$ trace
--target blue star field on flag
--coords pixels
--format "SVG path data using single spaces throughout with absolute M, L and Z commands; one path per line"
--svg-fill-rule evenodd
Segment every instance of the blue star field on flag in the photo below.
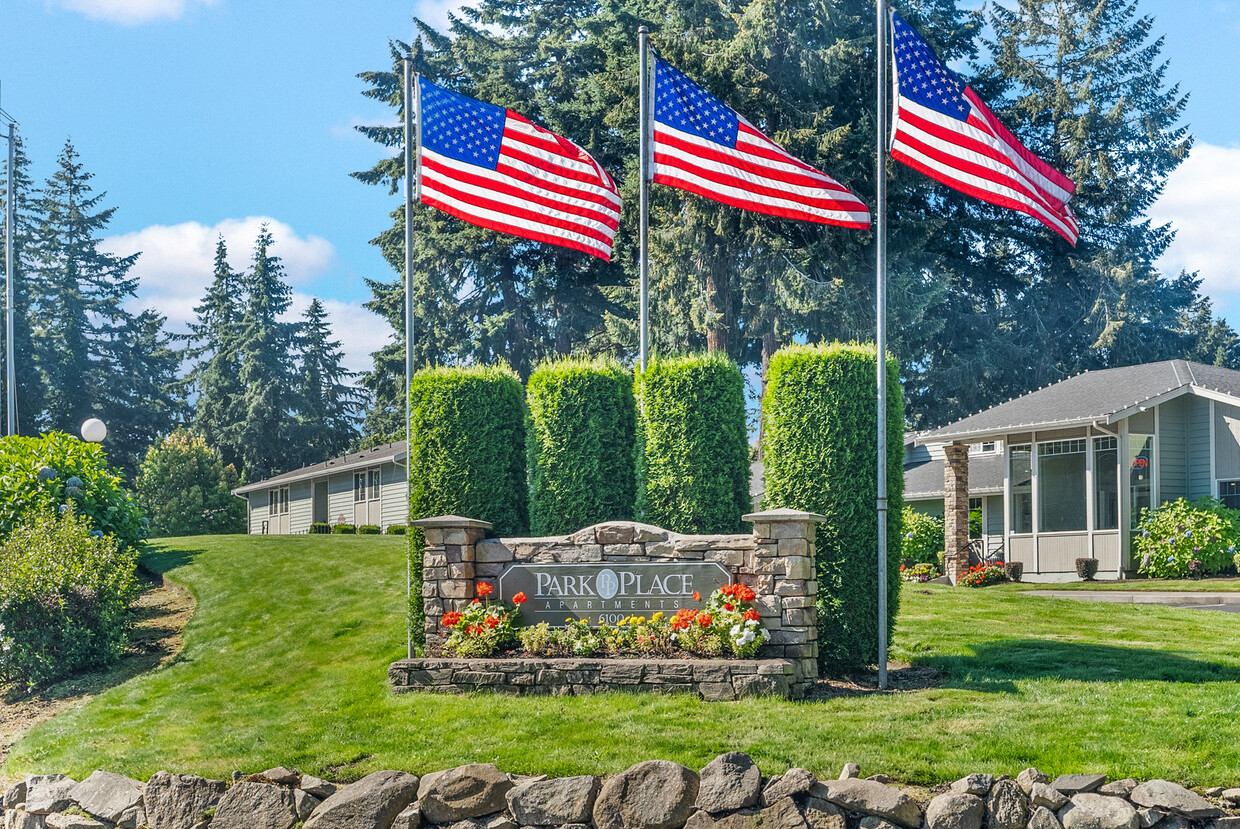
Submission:
M 507 113 L 504 108 L 463 96 L 428 82 L 421 87 L 422 138 L 427 148 L 456 160 L 494 170 L 498 162 Z
M 963 121 L 967 120 L 971 108 L 964 95 L 965 86 L 955 74 L 943 64 L 928 44 L 899 16 L 895 14 L 893 21 L 895 61 L 900 82 L 900 94 L 905 97 L 947 116 Z

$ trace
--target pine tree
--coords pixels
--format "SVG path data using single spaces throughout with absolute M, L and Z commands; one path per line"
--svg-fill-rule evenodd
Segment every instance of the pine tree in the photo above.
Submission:
M 342 366 L 343 355 L 340 343 L 331 338 L 331 331 L 323 304 L 315 297 L 304 314 L 297 335 L 300 354 L 301 379 L 296 432 L 296 446 L 301 453 L 303 464 L 317 463 L 344 453 L 357 435 L 357 418 L 362 406 L 362 394 L 346 382 L 356 375 Z
M 256 240 L 252 266 L 245 278 L 246 305 L 239 327 L 239 377 L 242 388 L 240 419 L 227 425 L 221 435 L 222 444 L 238 446 L 247 480 L 259 480 L 291 468 L 291 413 L 295 402 L 290 357 L 292 350 L 292 326 L 277 319 L 290 307 L 291 290 L 284 280 L 280 259 L 269 252 L 275 240 L 264 223 Z
M 113 366 L 110 381 L 103 387 L 101 405 L 102 415 L 109 428 L 107 446 L 110 460 L 134 479 L 149 448 L 172 432 L 185 413 L 185 403 L 178 393 L 177 377 L 182 353 L 172 346 L 172 337 L 163 330 L 166 318 L 149 309 L 135 316 L 126 318 L 108 357 Z
M 13 273 L 15 317 L 14 331 L 15 351 L 14 365 L 17 388 L 18 433 L 31 436 L 41 432 L 44 389 L 36 363 L 32 321 L 39 302 L 40 288 L 37 272 L 31 262 L 35 246 L 35 233 L 40 223 L 35 198 L 34 183 L 29 173 L 30 162 L 25 152 L 23 138 L 15 136 L 13 181 L 15 188 Z M 7 200 L 10 172 L 6 169 L 0 183 L 0 190 Z M 0 401 L 7 412 L 7 382 L 0 389 Z M 8 239 L 0 239 L 0 262 L 5 258 Z M 0 340 L 0 358 L 4 355 L 5 342 Z
M 240 277 L 228 263 L 226 245 L 222 235 L 217 241 L 212 282 L 201 304 L 195 307 L 196 321 L 189 324 L 187 357 L 197 361 L 186 375 L 185 384 L 196 392 L 193 414 L 194 427 L 208 443 L 219 451 L 225 465 L 239 466 L 241 459 L 241 446 L 224 439 L 244 417 L 242 406 L 244 391 L 240 379 L 240 327 L 245 299 Z

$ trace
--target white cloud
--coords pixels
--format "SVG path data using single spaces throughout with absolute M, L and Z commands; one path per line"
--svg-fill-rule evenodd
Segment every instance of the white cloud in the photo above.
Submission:
M 179 19 L 188 7 L 199 5 L 213 5 L 218 0 L 48 0 L 48 2 L 71 11 L 79 12 L 90 18 L 129 25 L 135 25 L 159 19 Z
M 328 315 L 333 338 L 341 343 L 344 354 L 344 364 L 347 369 L 360 374 L 369 371 L 373 364 L 371 354 L 392 341 L 392 331 L 385 321 L 359 304 L 319 297 Z M 284 318 L 288 321 L 298 321 L 311 302 L 312 296 L 295 291 L 292 306 Z
M 1240 225 L 1240 200 L 1235 196 L 1240 190 L 1240 147 L 1223 147 L 1198 142 L 1184 162 L 1170 177 L 1162 196 L 1149 212 L 1156 224 L 1170 222 L 1177 232 L 1176 239 L 1158 263 L 1166 273 L 1175 274 L 1181 270 L 1196 271 L 1203 281 L 1202 291 L 1215 299 L 1216 308 L 1223 309 L 1240 304 L 1240 237 L 1234 229 Z

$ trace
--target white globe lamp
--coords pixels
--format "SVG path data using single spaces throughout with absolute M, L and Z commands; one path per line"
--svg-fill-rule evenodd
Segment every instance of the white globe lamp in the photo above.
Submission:
M 97 418 L 90 418 L 83 423 L 81 429 L 82 438 L 87 442 L 96 443 L 102 442 L 107 437 L 107 428 L 103 421 Z

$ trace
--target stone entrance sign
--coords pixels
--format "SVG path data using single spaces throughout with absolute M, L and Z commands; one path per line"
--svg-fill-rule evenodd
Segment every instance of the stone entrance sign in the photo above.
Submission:
M 499 599 L 509 601 L 520 591 L 528 600 L 522 607 L 521 618 L 523 626 L 545 622 L 554 627 L 562 627 L 568 618 L 585 620 L 592 625 L 613 624 L 629 615 L 648 616 L 659 611 L 669 616 L 684 608 L 702 609 L 713 591 L 731 582 L 730 572 L 719 563 L 700 561 L 678 561 L 653 563 L 612 562 L 593 564 L 519 564 L 508 567 L 499 578 Z M 694 601 L 695 591 L 702 598 Z

